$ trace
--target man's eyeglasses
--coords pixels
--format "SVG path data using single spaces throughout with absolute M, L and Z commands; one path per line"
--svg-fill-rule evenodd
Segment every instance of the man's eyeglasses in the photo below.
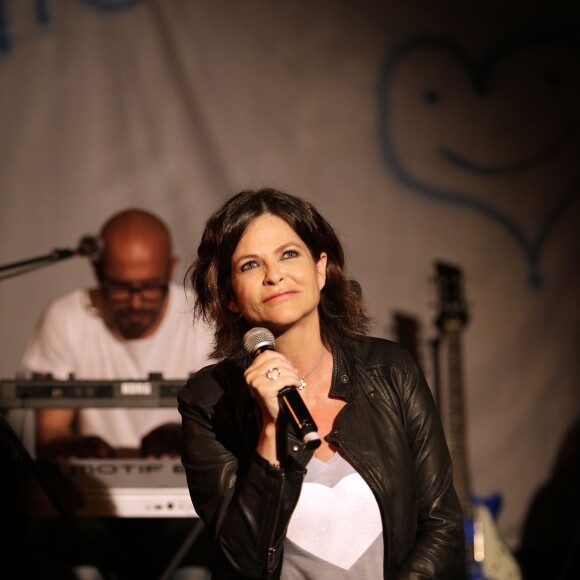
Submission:
M 139 294 L 142 300 L 152 302 L 162 299 L 166 294 L 169 287 L 167 283 L 147 283 L 139 285 L 123 283 L 104 279 L 101 283 L 101 287 L 112 301 L 125 302 L 130 300 L 133 294 Z

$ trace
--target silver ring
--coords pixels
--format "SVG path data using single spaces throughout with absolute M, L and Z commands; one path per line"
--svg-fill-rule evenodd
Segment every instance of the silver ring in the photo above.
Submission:
M 281 373 L 280 369 L 276 367 L 272 367 L 274 368 L 271 368 L 267 371 L 266 376 L 269 380 L 277 380 L 279 377 Z

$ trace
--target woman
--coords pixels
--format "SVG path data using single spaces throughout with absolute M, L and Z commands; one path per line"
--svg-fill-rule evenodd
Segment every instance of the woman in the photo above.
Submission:
M 179 408 L 183 418 L 183 460 L 193 504 L 217 542 L 215 578 L 309 578 L 324 579 L 463 578 L 464 545 L 460 508 L 452 483 L 451 464 L 439 417 L 427 384 L 409 354 L 393 342 L 363 336 L 369 324 L 358 283 L 346 277 L 343 250 L 332 228 L 311 204 L 277 190 L 240 191 L 209 218 L 189 277 L 196 294 L 194 313 L 215 325 L 215 357 L 222 361 L 199 371 L 179 394 Z M 286 386 L 298 387 L 323 440 L 315 452 L 304 445 L 279 409 L 278 391 Z M 265 327 L 274 335 L 276 350 L 265 350 L 253 358 L 243 353 L 244 334 L 253 327 Z

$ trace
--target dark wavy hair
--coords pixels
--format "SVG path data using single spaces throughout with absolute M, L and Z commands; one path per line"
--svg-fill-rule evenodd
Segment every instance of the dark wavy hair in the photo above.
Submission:
M 327 254 L 326 279 L 318 306 L 322 340 L 329 347 L 335 346 L 339 340 L 367 333 L 371 321 L 367 315 L 359 283 L 346 277 L 343 247 L 333 229 L 312 204 L 298 197 L 270 188 L 257 190 L 244 190 L 233 196 L 208 218 L 197 253 L 197 257 L 185 275 L 195 292 L 194 317 L 202 319 L 214 327 L 214 358 L 237 357 L 243 354 L 242 339 L 249 326 L 241 316 L 228 310 L 233 291 L 231 281 L 231 258 L 243 234 L 250 223 L 261 215 L 272 214 L 284 220 L 298 235 L 308 247 L 314 260 L 318 261 L 322 252 Z

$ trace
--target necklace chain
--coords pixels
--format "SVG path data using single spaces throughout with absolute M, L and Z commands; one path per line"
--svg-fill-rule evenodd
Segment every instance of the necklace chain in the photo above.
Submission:
M 297 388 L 300 390 L 306 388 L 307 384 L 305 380 L 308 376 L 309 376 L 318 368 L 321 363 L 326 349 L 325 350 L 324 345 L 322 351 L 320 358 L 311 370 L 300 378 L 300 386 Z

